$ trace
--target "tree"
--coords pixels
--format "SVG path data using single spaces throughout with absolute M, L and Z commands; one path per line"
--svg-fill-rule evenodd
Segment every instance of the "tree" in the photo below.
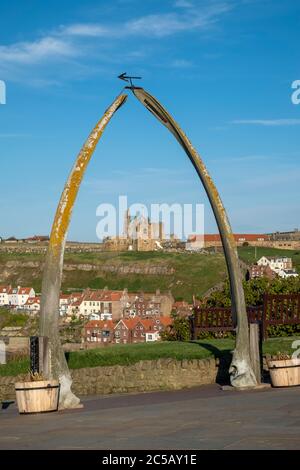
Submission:
M 285 279 L 277 278 L 271 280 L 264 277 L 262 278 L 256 278 L 248 281 L 244 281 L 243 283 L 246 305 L 253 306 L 263 305 L 264 293 L 275 294 L 279 294 L 300 293 L 300 281 L 299 277 L 294 277 Z M 228 279 L 224 285 L 223 289 L 220 291 L 213 292 L 206 301 L 206 307 L 227 307 L 231 306 L 231 299 Z

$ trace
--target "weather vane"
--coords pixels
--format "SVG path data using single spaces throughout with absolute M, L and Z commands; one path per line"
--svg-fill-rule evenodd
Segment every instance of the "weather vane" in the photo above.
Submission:
M 128 83 L 130 83 L 130 86 L 124 88 L 133 89 L 138 88 L 140 87 L 136 87 L 133 83 L 132 80 L 140 79 L 143 77 L 139 77 L 131 76 L 126 75 L 126 72 L 119 75 L 118 78 Z

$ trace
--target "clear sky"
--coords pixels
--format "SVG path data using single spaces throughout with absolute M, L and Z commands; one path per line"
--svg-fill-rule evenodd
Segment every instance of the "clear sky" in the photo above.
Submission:
M 300 78 L 300 2 L 295 0 L 92 0 L 83 1 L 55 0 L 47 2 L 36 0 L 0 1 L 0 79 L 7 83 L 7 104 L 0 106 L 0 235 L 21 237 L 49 233 L 56 206 L 65 181 L 77 153 L 92 127 L 122 88 L 122 82 L 115 78 L 122 72 L 143 76 L 142 85 L 162 102 L 184 129 L 201 155 L 217 185 L 235 232 L 263 232 L 300 228 L 300 164 L 299 134 L 300 128 L 300 107 L 291 102 L 292 82 Z M 217 231 L 209 206 L 192 166 L 175 140 L 140 104 L 132 95 L 114 117 L 97 148 L 80 191 L 68 239 L 96 241 L 96 207 L 101 203 L 115 203 L 119 195 L 127 195 L 130 202 L 205 203 L 205 231 L 209 233 Z

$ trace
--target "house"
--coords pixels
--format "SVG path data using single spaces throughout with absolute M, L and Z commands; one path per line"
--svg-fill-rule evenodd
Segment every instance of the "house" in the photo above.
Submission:
M 99 347 L 100 346 L 105 346 L 113 342 L 114 334 L 114 323 L 110 320 L 101 321 L 97 320 L 92 320 L 85 324 L 84 331 L 84 340 L 87 344 Z
M 25 242 L 30 243 L 34 243 L 49 242 L 49 236 L 39 235 L 35 235 L 35 236 L 25 239 Z
M 158 332 L 146 331 L 145 334 L 145 341 L 148 342 L 155 342 L 160 340 L 160 336 Z
M 126 318 L 132 318 L 139 317 L 144 318 L 160 316 L 161 315 L 160 302 L 155 299 L 147 298 L 142 294 L 135 294 L 134 296 L 130 296 L 130 300 L 127 304 L 123 312 L 123 316 Z
M 17 286 L 19 287 L 13 288 L 9 291 L 8 297 L 9 305 L 17 308 L 21 307 L 27 302 L 28 298 L 31 298 L 35 297 L 35 292 L 33 288 L 31 287 L 23 287 Z
M 288 270 L 292 269 L 292 259 L 288 257 L 270 257 L 262 256 L 257 262 L 258 267 L 259 266 L 268 266 L 274 271 L 278 274 L 280 270 Z
M 174 298 L 170 292 L 165 293 L 161 293 L 158 288 L 155 293 L 128 293 L 126 302 L 123 309 L 123 318 L 133 318 L 137 317 L 144 318 L 157 318 L 161 316 L 165 316 L 169 317 L 172 310 L 172 306 L 174 302 Z
M 40 304 L 41 298 L 36 296 L 34 297 L 29 297 L 26 302 L 22 307 L 25 310 L 39 312 L 40 310 Z M 69 295 L 61 294 L 59 298 L 59 312 L 60 316 L 64 316 L 68 314 L 67 313 L 69 305 L 70 296 Z
M 293 269 L 282 269 L 278 272 L 278 276 L 284 279 L 287 278 L 294 277 L 298 277 L 298 273 Z
M 66 313 L 67 317 L 71 317 L 74 316 L 79 317 L 80 315 L 79 307 L 80 307 L 83 297 L 83 292 L 74 292 L 69 295 L 68 305 L 66 307 Z
M 22 309 L 26 310 L 26 311 L 38 313 L 40 310 L 40 297 L 29 297 L 26 302 L 22 307 Z
M 5 243 L 11 244 L 15 244 L 18 243 L 19 240 L 14 237 L 11 237 L 7 239 L 6 238 Z
M 99 320 L 97 321 L 101 320 L 100 314 L 93 313 L 89 316 L 89 320 Z
M 0 288 L 0 306 L 5 306 L 9 305 L 9 293 L 11 289 L 11 286 L 5 286 L 1 285 Z
M 222 245 L 220 234 L 198 234 L 194 235 L 189 235 L 186 245 L 186 250 L 192 251 L 196 251 L 200 250 L 204 248 L 213 247 L 221 247 Z M 234 239 L 238 247 L 239 246 L 247 245 L 260 246 L 264 246 L 268 242 L 269 236 L 262 234 L 233 234 Z
M 115 320 L 119 319 L 121 317 L 122 309 L 121 301 L 123 296 L 123 291 L 112 291 L 107 289 L 99 290 L 94 291 L 87 289 L 80 300 L 79 311 L 80 315 L 88 317 L 92 314 L 96 313 L 100 314 L 102 319 Z
M 71 294 L 67 311 L 68 316 L 74 315 L 89 318 L 94 314 L 99 315 L 101 320 L 110 320 L 117 321 L 123 318 L 133 318 L 137 317 L 146 318 L 164 316 L 169 316 L 172 310 L 174 299 L 171 293 L 162 293 L 158 290 L 154 293 L 128 293 L 127 289 L 117 291 L 106 289 L 96 290 L 87 289 L 75 297 Z M 98 320 L 98 317 L 93 318 Z
M 160 335 L 165 329 L 169 328 L 172 323 L 172 319 L 165 317 L 161 317 L 154 319 L 142 319 L 138 318 L 128 319 L 122 319 L 117 323 L 115 327 L 114 342 L 122 344 L 132 343 L 149 342 L 156 341 L 160 339 Z
M 116 325 L 114 329 L 114 343 L 119 344 L 123 344 L 132 343 L 132 337 L 135 332 L 135 342 L 145 342 L 142 340 L 144 332 L 144 329 L 140 322 L 140 320 L 136 318 L 131 319 L 121 319 Z
M 254 264 L 249 267 L 247 274 L 247 279 L 261 278 L 265 277 L 269 279 L 274 279 L 276 276 L 276 272 L 271 269 L 269 265 L 258 265 Z
M 59 312 L 60 316 L 64 316 L 67 315 L 69 303 L 70 303 L 71 296 L 66 294 L 60 294 L 59 301 Z
M 161 339 L 161 333 L 166 330 L 169 329 L 173 321 L 174 320 L 170 317 L 159 317 L 161 318 L 153 319 L 148 319 L 142 320 L 142 323 L 145 328 L 145 338 L 146 342 L 150 342 L 157 341 Z

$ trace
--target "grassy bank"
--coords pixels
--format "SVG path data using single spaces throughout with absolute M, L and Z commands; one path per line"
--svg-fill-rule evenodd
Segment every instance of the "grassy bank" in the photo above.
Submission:
M 92 264 L 94 269 L 88 270 L 79 268 L 64 271 L 62 289 L 66 292 L 69 288 L 82 289 L 87 287 L 94 288 L 102 288 L 106 286 L 111 289 L 121 290 L 127 287 L 130 293 L 142 290 L 146 292 L 153 292 L 157 289 L 164 291 L 171 291 L 176 300 L 184 299 L 191 302 L 193 295 L 200 296 L 213 286 L 226 278 L 226 268 L 224 258 L 221 253 L 213 254 L 202 254 L 146 252 L 124 252 L 120 253 L 110 252 L 96 253 L 66 253 L 65 264 L 73 265 Z M 42 269 L 28 265 L 28 262 L 39 262 L 41 266 L 45 255 L 34 254 L 0 253 L 0 284 L 27 285 L 32 285 L 38 293 L 41 289 Z M 169 274 L 148 274 L 147 269 L 151 267 L 163 267 L 168 269 Z M 136 273 L 128 272 L 124 274 L 117 271 L 121 268 L 138 269 L 143 273 Z M 10 261 L 19 262 L 19 266 L 7 267 L 6 263 Z M 1 280 L 1 272 L 6 272 L 6 278 Z M 114 268 L 116 272 L 109 272 L 109 268 Z
M 213 339 L 191 342 L 176 342 L 146 343 L 131 345 L 116 345 L 105 348 L 67 353 L 68 366 L 72 369 L 87 367 L 123 365 L 128 365 L 133 364 L 141 360 L 155 360 L 161 358 L 171 358 L 179 360 L 190 359 L 202 359 L 210 357 L 220 357 L 229 354 L 234 347 L 234 339 Z M 271 338 L 264 342 L 263 349 L 264 353 L 273 355 L 282 352 L 290 353 L 294 351 L 292 348 L 292 342 L 300 337 L 286 337 L 282 338 Z M 29 366 L 29 361 L 22 359 L 4 365 L 0 365 L 0 376 L 15 375 L 28 372 Z
M 272 248 L 258 247 L 249 246 L 247 247 L 242 247 L 238 248 L 239 257 L 248 264 L 252 264 L 256 262 L 263 256 L 286 256 L 292 258 L 293 264 L 300 274 L 300 250 L 289 250 Z
M 227 278 L 227 272 L 223 253 L 202 254 L 147 252 L 95 252 L 93 253 L 65 253 L 65 264 L 74 265 L 75 269 L 64 271 L 62 288 L 65 293 L 71 288 L 76 289 L 82 289 L 89 287 L 94 289 L 107 287 L 110 289 L 121 290 L 128 287 L 129 292 L 136 292 L 142 290 L 146 292 L 153 292 L 157 289 L 164 291 L 171 291 L 176 300 L 192 301 L 192 296 L 201 297 L 206 291 Z M 37 292 L 41 292 L 42 264 L 45 256 L 41 254 L 19 253 L 8 253 L 0 252 L 0 284 L 27 285 L 32 285 Z M 300 252 L 293 250 L 281 250 L 270 248 L 253 247 L 249 246 L 238 248 L 240 258 L 248 264 L 253 263 L 263 255 L 290 256 L 295 267 L 300 271 Z M 143 273 L 143 268 L 164 267 L 170 271 L 168 275 Z M 142 273 L 130 273 L 131 268 L 140 268 Z M 82 269 L 83 264 L 94 265 L 90 270 Z M 118 272 L 119 268 L 128 268 L 126 274 Z M 6 266 L 9 261 L 14 262 L 13 267 Z M 114 268 L 116 272 L 110 272 L 109 268 Z M 37 261 L 41 267 L 34 266 Z M 1 277 L 5 272 L 5 278 Z

